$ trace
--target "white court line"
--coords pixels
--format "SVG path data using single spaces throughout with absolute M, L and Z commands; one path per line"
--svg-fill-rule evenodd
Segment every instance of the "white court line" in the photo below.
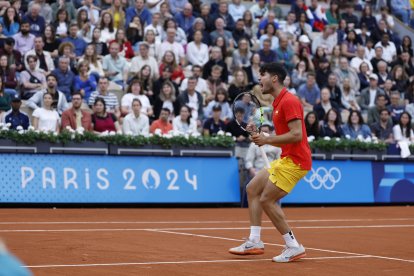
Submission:
M 269 262 L 272 259 L 228 259 L 226 260 L 213 260 L 179 261 L 172 261 L 150 262 L 141 262 L 119 263 L 110 263 L 88 264 L 78 264 L 56 265 L 34 265 L 24 266 L 27 268 L 51 268 L 72 267 L 81 267 L 104 266 L 128 266 L 139 265 L 176 264 L 187 264 L 210 263 L 223 263 L 246 262 L 260 262 L 265 261 Z M 327 257 L 323 257 L 301 258 L 304 260 L 318 260 L 341 259 L 366 258 L 371 258 L 367 255 L 362 255 L 360 256 L 345 256 Z
M 343 251 L 331 250 L 316 248 L 306 247 L 306 250 L 312 250 L 316 251 L 333 253 L 349 255 L 360 256 L 390 260 L 405 262 L 414 263 L 414 260 L 405 259 L 389 257 L 374 255 L 365 254 L 350 252 Z M 225 240 L 238 241 L 242 241 L 244 240 L 230 238 L 220 237 L 215 236 L 203 235 L 187 233 L 180 232 L 164 231 L 153 231 L 156 232 L 165 233 L 169 234 L 173 234 L 191 236 L 208 238 Z M 283 247 L 286 245 L 271 243 L 265 243 L 263 244 L 270 245 Z
M 59 222 L 47 221 L 43 221 L 35 222 L 37 221 L 29 222 L 0 222 L 0 225 L 19 225 L 34 224 L 32 225 L 40 224 L 38 225 L 45 224 L 212 224 L 235 223 L 249 223 L 249 221 L 244 221 L 77 221 L 79 222 L 71 221 L 72 222 L 64 221 Z M 378 219 L 319 219 L 297 220 L 287 220 L 287 222 L 292 223 L 298 223 L 321 222 L 361 222 L 384 221 L 410 221 L 414 220 L 414 218 L 380 218 Z M 272 223 L 268 220 L 264 220 L 263 223 Z
M 83 232 L 91 232 L 118 231 L 192 231 L 215 230 L 246 230 L 251 228 L 249 227 L 216 227 L 214 228 L 111 228 L 81 229 L 8 229 L 0 230 L 0 233 L 25 232 Z M 297 229 L 348 229 L 371 228 L 409 228 L 414 227 L 414 223 L 413 225 L 372 225 L 362 226 L 360 225 L 348 226 L 293 226 L 290 228 Z M 262 229 L 266 230 L 270 229 L 274 229 L 274 227 L 262 227 Z

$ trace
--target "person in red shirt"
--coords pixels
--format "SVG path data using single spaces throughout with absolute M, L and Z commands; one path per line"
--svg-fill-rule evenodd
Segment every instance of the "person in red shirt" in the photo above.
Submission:
M 251 228 L 249 238 L 242 245 L 230 249 L 229 253 L 240 255 L 258 255 L 264 253 L 264 245 L 260 238 L 262 210 L 266 213 L 274 225 L 284 238 L 286 245 L 281 254 L 273 258 L 273 262 L 290 262 L 306 256 L 304 247 L 298 243 L 285 219 L 285 216 L 279 204 L 274 204 L 290 193 L 299 180 L 305 176 L 312 166 L 311 151 L 308 143 L 304 120 L 304 112 L 299 99 L 288 91 L 283 85 L 284 80 L 287 74 L 283 66 L 278 63 L 266 63 L 260 69 L 260 80 L 261 92 L 265 95 L 272 95 L 274 99 L 272 117 L 275 128 L 276 136 L 266 136 L 257 132 L 254 125 L 247 125 L 248 130 L 252 133 L 252 140 L 256 145 L 261 146 L 266 144 L 282 148 L 281 158 L 274 161 L 270 164 L 270 168 L 264 168 L 248 183 L 247 190 Z
M 172 124 L 169 121 L 169 117 L 171 112 L 170 109 L 163 107 L 160 112 L 160 115 L 158 120 L 153 121 L 150 127 L 150 133 L 156 133 L 154 132 L 158 129 L 160 129 L 162 134 L 169 134 L 167 133 L 173 129 L 173 128 Z

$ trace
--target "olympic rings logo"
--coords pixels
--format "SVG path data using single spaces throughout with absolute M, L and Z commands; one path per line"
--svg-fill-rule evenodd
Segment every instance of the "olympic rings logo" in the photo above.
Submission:
M 335 185 L 341 180 L 341 172 L 337 167 L 333 167 L 329 169 L 329 170 L 324 167 L 318 167 L 315 171 L 312 167 L 311 172 L 311 174 L 309 178 L 305 176 L 304 179 L 314 190 L 320 190 L 322 187 L 327 190 L 331 190 L 334 189 Z

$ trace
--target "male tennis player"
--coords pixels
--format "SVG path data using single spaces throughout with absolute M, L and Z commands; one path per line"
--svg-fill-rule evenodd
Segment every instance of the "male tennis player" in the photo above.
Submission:
M 260 238 L 262 210 L 263 209 L 274 225 L 284 238 L 286 245 L 281 254 L 273 258 L 273 262 L 290 262 L 306 256 L 304 247 L 297 241 L 292 231 L 286 222 L 284 213 L 279 205 L 275 203 L 290 193 L 299 180 L 307 174 L 312 164 L 310 148 L 307 139 L 302 106 L 298 98 L 292 94 L 282 85 L 287 73 L 282 65 L 277 63 L 267 63 L 260 68 L 260 80 L 261 90 L 264 95 L 269 94 L 274 97 L 272 118 L 275 128 L 276 136 L 265 136 L 261 134 L 252 134 L 252 141 L 259 146 L 266 144 L 282 148 L 281 158 L 271 162 L 271 169 L 261 169 L 249 183 L 247 189 L 251 230 L 249 238 L 242 245 L 230 249 L 229 253 L 240 255 L 258 255 L 264 253 L 264 245 Z M 255 125 L 248 125 L 249 131 L 255 131 Z

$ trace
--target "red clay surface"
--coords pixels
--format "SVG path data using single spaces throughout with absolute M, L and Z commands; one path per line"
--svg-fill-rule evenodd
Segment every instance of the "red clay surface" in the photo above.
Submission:
M 248 209 L 231 208 L 193 209 L 149 209 L 145 208 L 129 209 L 0 209 L 0 236 L 6 243 L 11 251 L 21 259 L 35 275 L 194 275 L 352 275 L 414 275 L 414 207 L 332 207 L 330 208 L 285 208 L 288 220 L 298 239 L 307 249 L 307 257 L 299 261 L 286 264 L 278 264 L 271 262 L 271 258 L 281 252 L 283 240 L 265 216 L 263 225 L 262 238 L 266 244 L 264 255 L 254 256 L 238 256 L 227 253 L 229 248 L 239 245 L 244 237 L 249 236 Z

